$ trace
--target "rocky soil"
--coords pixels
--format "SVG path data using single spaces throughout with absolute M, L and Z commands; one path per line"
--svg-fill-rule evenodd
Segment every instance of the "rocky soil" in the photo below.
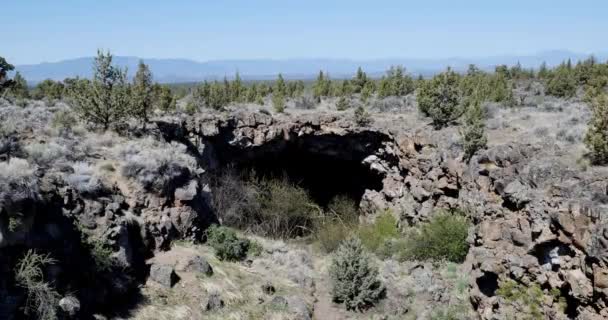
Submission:
M 71 129 L 52 127 L 53 114 L 69 107 L 61 104 L 50 107 L 36 101 L 25 108 L 3 105 L 0 109 L 2 128 L 0 148 L 0 319 L 19 319 L 26 295 L 14 279 L 14 267 L 27 249 L 49 252 L 56 261 L 43 272 L 61 295 L 61 318 L 197 319 L 201 318 L 236 319 L 308 319 L 331 315 L 334 319 L 368 318 L 375 315 L 379 319 L 428 318 L 440 308 L 463 305 L 470 319 L 513 319 L 522 315 L 544 319 L 603 319 L 608 317 L 608 225 L 603 213 L 608 202 L 608 169 L 586 164 L 582 141 L 589 112 L 583 102 L 524 95 L 525 106 L 512 109 L 486 105 L 489 147 L 465 162 L 456 125 L 436 132 L 417 112 L 411 97 L 376 106 L 372 111 L 374 122 L 368 126 L 357 125 L 351 112 L 288 109 L 286 114 L 273 115 L 254 108 L 239 108 L 226 112 L 156 118 L 147 131 L 129 128 L 122 133 L 94 133 L 77 124 Z M 345 189 L 359 197 L 363 220 L 372 220 L 378 211 L 390 208 L 403 228 L 427 221 L 437 208 L 461 208 L 470 215 L 475 225 L 469 236 L 471 248 L 464 264 L 436 266 L 415 262 L 378 261 L 382 277 L 389 286 L 385 301 L 365 315 L 348 313 L 327 302 L 326 258 L 303 243 L 279 243 L 262 239 L 264 250 L 260 256 L 242 264 L 218 262 L 205 246 L 197 244 L 207 226 L 218 220 L 209 205 L 211 174 L 229 164 L 245 166 L 273 156 L 282 157 L 298 151 L 296 166 L 320 158 L 336 161 L 331 170 L 319 170 L 319 179 L 341 167 L 357 169 L 356 189 L 335 182 L 332 187 Z

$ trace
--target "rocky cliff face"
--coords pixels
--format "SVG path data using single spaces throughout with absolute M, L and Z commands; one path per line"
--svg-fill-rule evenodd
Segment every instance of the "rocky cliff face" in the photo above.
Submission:
M 85 150 L 75 137 L 63 137 L 72 144 L 71 154 L 66 161 L 53 160 L 45 165 L 23 166 L 32 172 L 15 183 L 0 183 L 0 264 L 2 268 L 0 318 L 10 319 L 24 299 L 24 292 L 14 282 L 11 270 L 27 248 L 51 251 L 58 262 L 48 273 L 61 293 L 76 292 L 83 314 L 104 313 L 126 301 L 148 273 L 144 261 L 157 251 L 167 249 L 174 239 L 201 239 L 202 231 L 216 219 L 208 204 L 211 189 L 207 181 L 213 172 L 229 165 L 269 170 L 279 169 L 312 178 L 308 189 L 318 188 L 315 198 L 319 201 L 331 197 L 332 192 L 347 192 L 357 199 L 365 215 L 362 219 L 373 219 L 376 212 L 389 208 L 404 228 L 428 220 L 437 209 L 461 209 L 469 213 L 475 225 L 470 235 L 471 248 L 466 263 L 470 271 L 471 302 L 481 319 L 506 319 L 533 307 L 550 319 L 600 319 L 608 317 L 608 228 L 602 213 L 608 202 L 608 171 L 598 168 L 583 169 L 565 160 L 568 149 L 556 144 L 533 144 L 521 142 L 497 143 L 465 162 L 458 147 L 452 144 L 445 132 L 399 126 L 383 120 L 363 128 L 348 117 L 335 114 L 304 113 L 297 116 L 271 116 L 262 112 L 240 111 L 228 114 L 158 119 L 156 127 L 141 137 L 115 137 L 112 143 L 97 143 Z M 90 248 L 100 249 L 94 239 L 102 239 L 111 263 L 100 265 Z M 32 135 L 21 133 L 5 139 L 15 145 L 32 143 Z M 529 293 L 534 297 L 521 299 Z
M 447 209 L 460 208 L 469 213 L 476 224 L 469 239 L 472 246 L 467 259 L 471 272 L 471 302 L 482 319 L 505 319 L 519 312 L 529 311 L 524 302 L 510 299 L 496 291 L 513 281 L 526 287 L 538 287 L 542 293 L 537 300 L 541 313 L 552 319 L 566 318 L 597 319 L 608 317 L 606 281 L 608 273 L 608 228 L 602 214 L 607 200 L 608 173 L 600 168 L 585 170 L 562 161 L 563 149 L 551 144 L 541 145 L 514 143 L 493 146 L 464 163 L 460 153 L 444 147 L 433 132 L 414 132 L 390 130 L 381 126 L 359 127 L 349 120 L 329 115 L 310 115 L 296 119 L 277 119 L 261 113 L 239 113 L 227 118 L 189 119 L 178 126 L 183 135 L 202 155 L 207 149 L 216 152 L 211 159 L 222 162 L 238 154 L 242 161 L 251 161 L 262 154 L 277 153 L 289 143 L 295 143 L 307 153 L 316 153 L 360 162 L 380 180 L 365 187 L 360 199 L 360 207 L 371 216 L 380 210 L 391 209 L 404 226 L 426 221 L 437 208 Z

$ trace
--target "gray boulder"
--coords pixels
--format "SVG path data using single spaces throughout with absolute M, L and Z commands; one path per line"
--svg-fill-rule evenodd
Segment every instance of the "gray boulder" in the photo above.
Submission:
M 62 298 L 59 302 L 59 306 L 60 308 L 64 313 L 70 317 L 75 317 L 78 313 L 80 310 L 80 301 L 76 298 L 72 296 L 67 296 Z
M 208 298 L 206 303 L 205 306 L 205 310 L 209 311 L 218 310 L 224 307 L 224 302 L 219 294 L 220 293 L 212 293 Z
M 213 270 L 210 264 L 203 257 L 199 256 L 194 256 L 187 261 L 184 268 L 184 271 L 191 272 L 193 272 L 205 275 L 205 276 L 209 276 L 213 275 Z
M 152 264 L 150 271 L 150 279 L 159 284 L 165 287 L 170 288 L 179 280 L 172 266 L 159 264 Z

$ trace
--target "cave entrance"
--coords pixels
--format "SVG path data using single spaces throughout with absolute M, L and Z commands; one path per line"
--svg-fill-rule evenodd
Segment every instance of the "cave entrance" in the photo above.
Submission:
M 364 132 L 345 136 L 329 135 L 294 137 L 284 140 L 273 141 L 260 146 L 251 148 L 235 146 L 216 140 L 213 145 L 221 169 L 231 167 L 241 172 L 254 172 L 258 178 L 286 178 L 292 183 L 304 188 L 308 193 L 314 202 L 322 207 L 326 207 L 335 196 L 346 196 L 352 199 L 358 205 L 361 200 L 365 190 L 381 190 L 383 177 L 362 162 L 366 157 L 375 153 L 381 145 L 384 139 L 382 135 L 372 132 Z

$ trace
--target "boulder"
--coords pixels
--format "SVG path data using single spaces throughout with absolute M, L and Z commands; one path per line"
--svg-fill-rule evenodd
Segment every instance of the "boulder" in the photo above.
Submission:
M 213 270 L 211 266 L 206 259 L 200 256 L 196 256 L 189 258 L 186 262 L 184 267 L 184 271 L 191 272 L 204 275 L 209 276 L 213 275 Z
M 225 304 L 221 297 L 219 293 L 214 293 L 210 294 L 205 304 L 205 310 L 210 311 L 218 310 L 223 308 Z
M 172 266 L 160 264 L 152 264 L 150 271 L 150 279 L 159 284 L 165 287 L 170 288 L 179 280 L 177 275 L 174 270 Z
M 80 310 L 80 302 L 76 297 L 72 296 L 67 296 L 60 299 L 59 304 L 60 309 L 68 316 L 74 319 L 79 312 Z

